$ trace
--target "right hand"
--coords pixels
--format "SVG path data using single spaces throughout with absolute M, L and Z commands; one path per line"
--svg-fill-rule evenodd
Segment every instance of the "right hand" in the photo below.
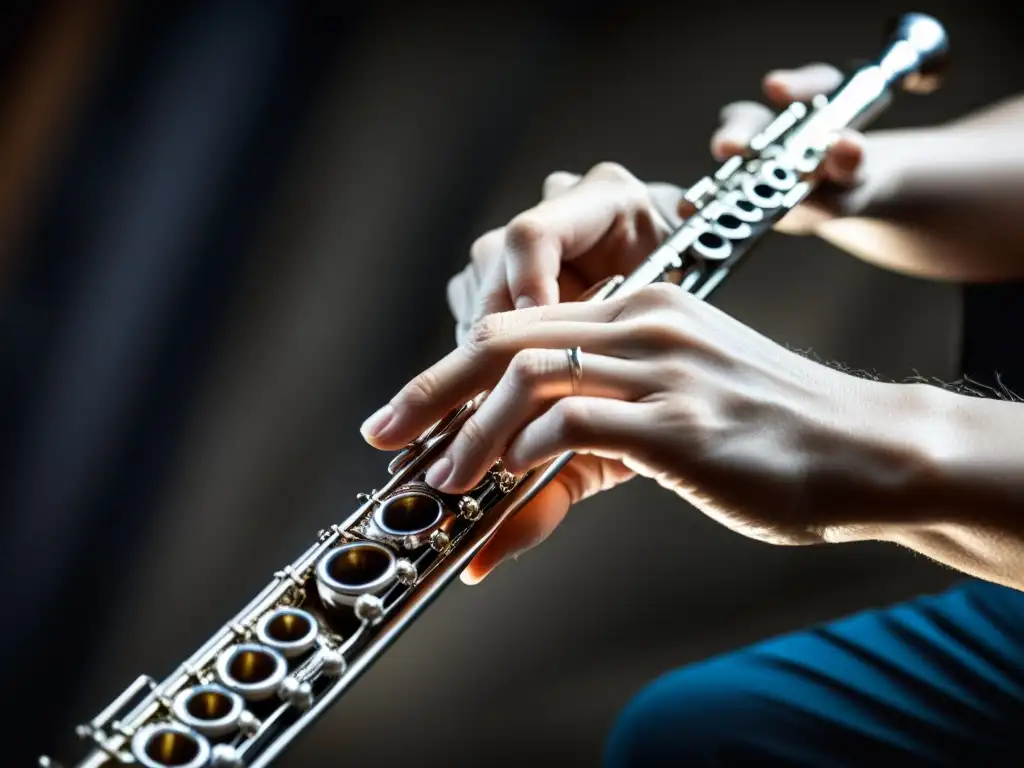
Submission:
M 841 131 L 821 166 L 821 184 L 815 192 L 776 224 L 776 230 L 791 234 L 815 234 L 817 227 L 828 220 L 859 214 L 877 194 L 878 174 L 869 174 L 864 135 L 852 130 Z M 805 102 L 820 94 L 829 95 L 843 82 L 843 74 L 832 66 L 824 64 L 811 64 L 794 69 L 771 71 L 765 77 L 762 84 L 765 95 L 773 107 L 781 109 L 796 101 Z M 756 102 L 743 101 L 732 103 L 723 108 L 720 116 L 721 124 L 711 140 L 711 151 L 716 160 L 723 161 L 742 152 L 754 136 L 766 127 L 777 114 L 767 106 Z

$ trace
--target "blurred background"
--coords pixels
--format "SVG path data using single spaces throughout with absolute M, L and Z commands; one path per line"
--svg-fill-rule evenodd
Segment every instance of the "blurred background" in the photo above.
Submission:
M 91 718 L 140 673 L 164 676 L 233 614 L 325 526 L 348 515 L 359 493 L 383 481 L 387 460 L 359 438 L 360 421 L 455 343 L 444 291 L 477 236 L 537 202 L 545 175 L 615 159 L 644 179 L 689 184 L 712 168 L 707 145 L 724 102 L 757 97 L 764 71 L 823 59 L 841 65 L 875 54 L 886 18 L 911 8 L 940 15 L 954 39 L 955 67 L 943 92 L 899 100 L 879 126 L 917 125 L 949 119 L 1020 89 L 1022 12 L 1011 4 L 950 2 L 762 3 L 580 2 L 445 4 L 287 2 L 33 2 L 4 4 L 0 140 L 0 564 L 6 609 L 0 654 L 10 766 L 69 747 L 75 724 Z M 780 632 L 946 586 L 957 575 L 892 546 L 773 549 L 721 529 L 651 483 L 638 481 L 580 505 L 550 541 L 471 589 L 456 582 L 280 765 L 595 765 L 614 714 L 641 685 L 672 667 Z M 886 377 L 958 376 L 960 290 L 877 271 L 816 240 L 773 237 L 713 298 L 720 307 L 779 342 Z

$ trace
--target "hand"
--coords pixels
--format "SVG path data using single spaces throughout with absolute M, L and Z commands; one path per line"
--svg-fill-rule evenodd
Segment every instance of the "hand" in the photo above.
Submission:
M 833 219 L 856 215 L 864 211 L 873 200 L 881 196 L 881 188 L 889 181 L 886 175 L 866 150 L 869 143 L 860 132 L 848 130 L 839 135 L 826 156 L 821 168 L 821 187 L 776 224 L 776 230 L 790 234 L 814 234 L 820 225 Z M 834 67 L 824 64 L 812 64 L 795 69 L 771 71 L 763 79 L 763 89 L 769 102 L 776 108 L 784 108 L 795 102 L 806 102 L 818 95 L 829 95 L 843 82 L 843 74 Z M 712 138 L 711 151 L 716 160 L 723 161 L 744 151 L 753 137 L 766 127 L 775 117 L 773 110 L 759 103 L 743 101 L 730 104 L 723 108 L 720 118 L 722 123 Z
M 457 342 L 463 343 L 471 326 L 487 314 L 574 300 L 599 280 L 632 271 L 689 213 L 683 198 L 685 190 L 669 183 L 644 183 L 617 163 L 601 163 L 582 176 L 566 172 L 551 173 L 543 183 L 541 203 L 513 218 L 506 226 L 489 231 L 473 242 L 469 264 L 448 282 L 448 303 L 455 318 Z M 823 162 L 823 186 L 776 225 L 779 230 L 792 234 L 809 234 L 824 221 L 861 212 L 875 197 L 887 174 L 868 172 L 873 165 L 865 159 L 866 138 L 851 130 L 840 136 Z M 827 65 L 817 64 L 793 70 L 779 70 L 766 75 L 763 87 L 769 99 L 777 108 L 832 92 L 842 81 L 841 72 Z M 722 124 L 711 139 L 711 153 L 720 161 L 743 151 L 750 140 L 774 118 L 772 110 L 754 102 L 736 102 L 722 109 Z M 620 214 L 608 217 L 609 206 Z
M 651 478 L 736 532 L 771 543 L 800 544 L 868 536 L 871 520 L 895 519 L 893 489 L 916 469 L 914 454 L 900 440 L 904 425 L 893 414 L 902 387 L 855 378 L 792 353 L 675 286 L 662 283 L 626 297 L 597 302 L 575 302 L 490 315 L 475 326 L 468 342 L 409 382 L 386 407 L 363 426 L 368 442 L 381 449 L 400 449 L 450 409 L 483 392 L 490 393 L 427 473 L 427 483 L 447 493 L 467 492 L 500 456 L 509 470 L 519 474 L 571 449 L 579 454 L 545 490 L 501 527 L 463 574 L 463 581 L 476 583 L 502 561 L 537 544 L 551 533 L 575 502 L 639 475 Z M 578 345 L 584 350 L 581 391 L 573 394 L 566 349 Z
M 506 226 L 487 232 L 472 245 L 470 262 L 448 285 L 448 302 L 457 324 L 457 341 L 462 344 L 473 324 L 488 314 L 573 300 L 603 278 L 632 271 L 682 221 L 677 211 L 685 190 L 670 184 L 656 183 L 645 184 L 616 163 L 600 163 L 582 177 L 565 171 L 552 173 L 544 180 L 541 203 L 513 218 Z

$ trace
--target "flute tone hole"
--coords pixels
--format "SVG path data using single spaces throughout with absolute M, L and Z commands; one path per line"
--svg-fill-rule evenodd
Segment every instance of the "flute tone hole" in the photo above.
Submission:
M 215 691 L 203 691 L 191 697 L 186 706 L 188 713 L 197 719 L 204 720 L 218 720 L 226 716 L 232 711 L 233 703 L 229 697 L 222 693 Z
M 282 612 L 267 624 L 266 631 L 269 637 L 280 642 L 289 643 L 301 640 L 309 634 L 311 627 L 309 620 L 303 616 L 288 612 Z
M 436 524 L 442 517 L 443 511 L 438 501 L 429 495 L 421 493 L 408 493 L 394 498 L 386 502 L 384 507 L 381 511 L 380 520 L 387 529 L 400 534 L 405 533 L 409 534 L 421 532 Z
M 199 744 L 192 735 L 174 731 L 163 731 L 149 740 L 145 750 L 148 757 L 155 762 L 167 766 L 187 765 L 197 757 L 200 750 Z
M 245 650 L 238 653 L 231 662 L 229 672 L 233 679 L 245 684 L 258 683 L 269 678 L 275 673 L 277 666 L 274 657 L 267 653 L 255 650 Z

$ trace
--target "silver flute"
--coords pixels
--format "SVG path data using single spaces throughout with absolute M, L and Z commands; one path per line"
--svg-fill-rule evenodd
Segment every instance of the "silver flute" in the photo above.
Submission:
M 358 496 L 359 506 L 346 520 L 320 532 L 308 550 L 275 574 L 264 590 L 160 683 L 143 674 L 75 734 L 87 744 L 77 768 L 104 768 L 136 764 L 149 768 L 268 767 L 348 689 L 468 564 L 504 521 L 537 495 L 574 456 L 569 452 L 517 478 L 496 461 L 482 482 L 465 495 L 443 495 L 424 483 L 425 472 L 476 406 L 472 400 L 447 415 L 391 460 L 384 487 Z M 853 71 L 834 93 L 788 107 L 738 155 L 688 190 L 689 215 L 633 273 L 611 279 L 594 288 L 587 300 L 605 300 L 666 280 L 704 300 L 771 228 L 819 185 L 819 165 L 840 130 L 863 127 L 887 106 L 895 89 L 925 93 L 938 87 L 948 56 L 948 40 L 941 23 L 915 12 L 899 17 L 882 52 L 873 62 Z M 38 766 L 58 766 L 51 758 L 40 757 Z

